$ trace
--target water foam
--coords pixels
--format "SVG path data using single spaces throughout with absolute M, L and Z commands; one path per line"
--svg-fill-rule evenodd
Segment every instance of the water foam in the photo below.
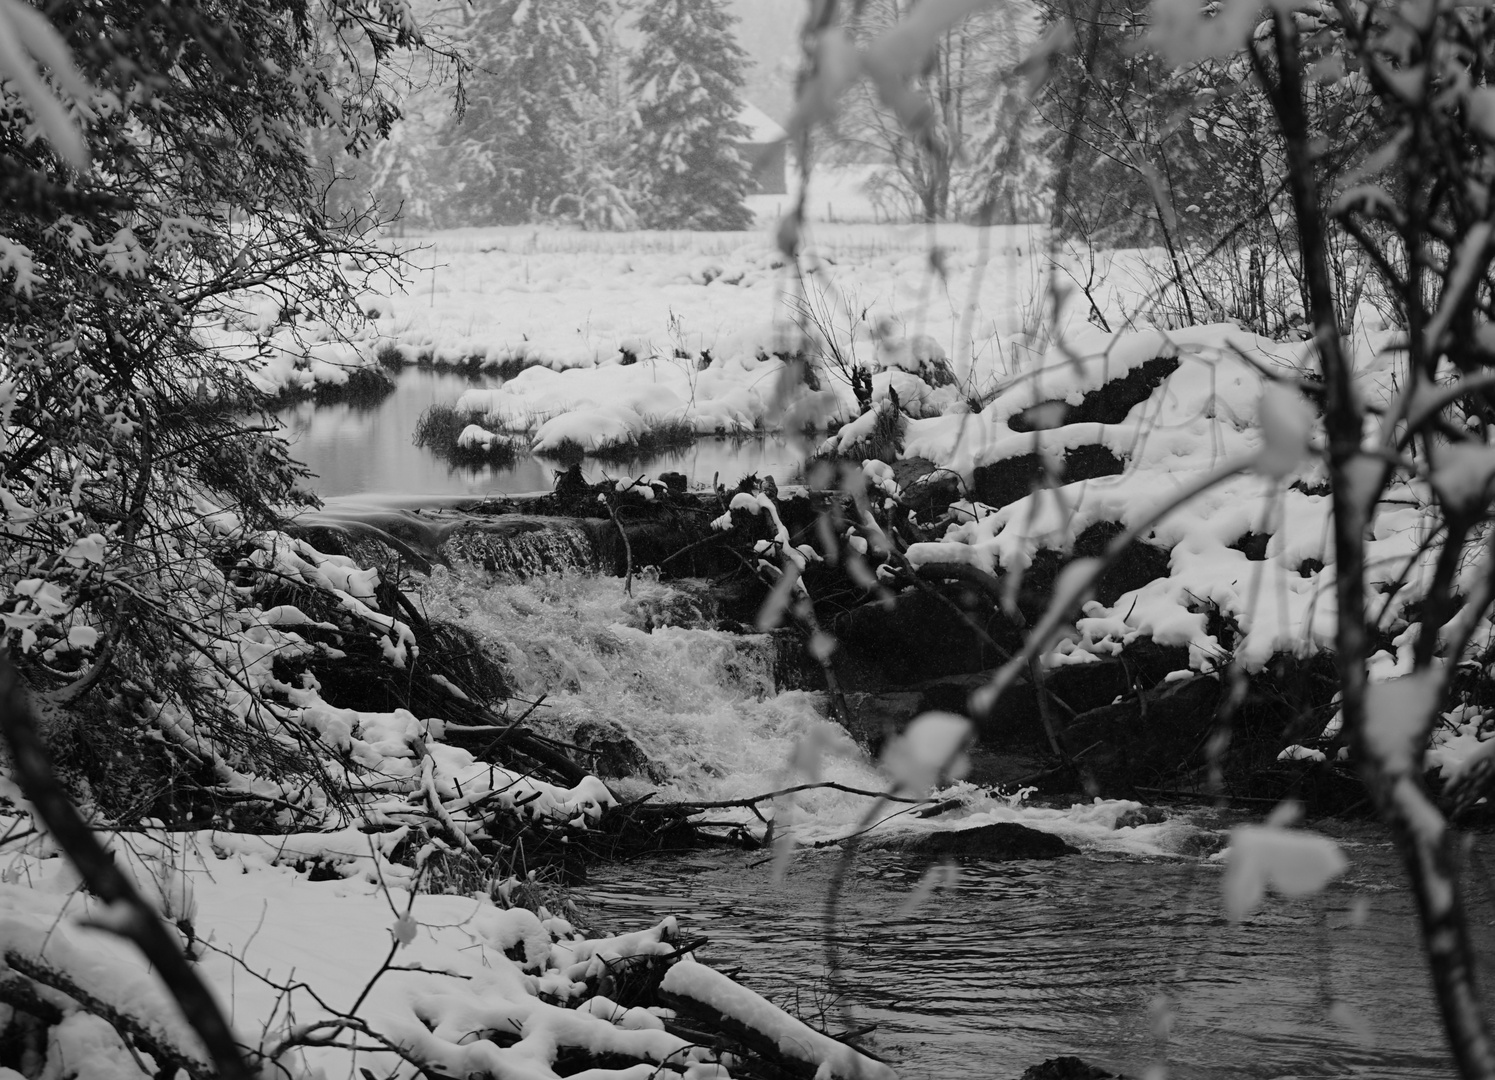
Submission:
M 778 689 L 774 681 L 775 645 L 769 635 L 742 635 L 715 629 L 716 606 L 704 583 L 635 580 L 631 597 L 619 579 L 588 574 L 542 574 L 519 581 L 463 567 L 435 569 L 421 591 L 430 617 L 464 624 L 502 662 L 521 697 L 546 699 L 531 721 L 539 730 L 565 740 L 584 723 L 611 722 L 635 742 L 656 767 L 661 782 L 627 781 L 613 784 L 624 796 L 656 789 L 663 800 L 716 801 L 757 796 L 815 778 L 867 790 L 884 790 L 887 780 L 840 726 L 828 720 L 824 693 Z M 966 785 L 957 791 L 967 803 L 963 810 L 922 821 L 885 804 L 879 817 L 895 814 L 882 828 L 924 830 L 1011 820 L 1056 833 L 1081 846 L 1101 846 L 1133 854 L 1167 854 L 1177 849 L 1168 823 L 1115 827 L 1135 803 L 1111 800 L 1058 809 L 1016 805 L 1009 798 Z M 872 800 L 845 792 L 822 789 L 798 795 L 793 813 L 797 838 L 805 842 L 846 836 L 864 819 Z M 750 810 L 711 811 L 711 820 L 732 820 L 763 828 Z M 810 777 L 802 771 L 804 745 L 818 747 L 818 772 Z
M 663 772 L 662 797 L 698 800 L 729 799 L 761 794 L 793 781 L 787 766 L 799 741 L 812 735 L 825 746 L 825 779 L 872 788 L 881 783 L 872 764 L 840 727 L 826 720 L 823 693 L 778 690 L 774 683 L 775 645 L 769 635 L 742 635 L 714 629 L 714 603 L 699 589 L 636 579 L 631 598 L 618 578 L 548 574 L 521 581 L 484 575 L 465 568 L 436 570 L 422 594 L 431 617 L 461 622 L 495 652 L 523 697 L 548 696 L 534 722 L 563 739 L 582 722 L 610 721 L 622 728 Z

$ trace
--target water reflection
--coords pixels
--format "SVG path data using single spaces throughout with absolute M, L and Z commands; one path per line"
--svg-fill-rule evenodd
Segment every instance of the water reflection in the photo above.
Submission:
M 905 1080 L 959 1076 L 1013 1077 L 1046 1058 L 1069 1053 L 1141 1078 L 1158 1059 L 1152 1008 L 1159 993 L 1175 1003 L 1172 1033 L 1166 1048 L 1168 1075 L 1196 1080 L 1293 1077 L 1432 1078 L 1452 1075 L 1407 894 L 1389 845 L 1374 837 L 1351 845 L 1352 873 L 1321 897 L 1291 902 L 1275 899 L 1238 927 L 1221 914 L 1219 866 L 1195 861 L 1138 861 L 1095 854 L 1043 863 L 966 864 L 958 886 L 911 915 L 898 915 L 898 904 L 922 871 L 902 856 L 864 852 L 848 886 L 838 932 L 845 978 L 833 989 L 827 981 L 819 918 L 831 863 L 823 856 L 804 856 L 783 884 L 773 884 L 767 867 L 748 868 L 749 856 L 724 855 L 601 868 L 582 893 L 598 917 L 619 926 L 660 913 L 678 913 L 687 929 L 710 937 L 702 960 L 743 970 L 742 980 L 772 999 L 839 1029 L 834 1004 L 842 994 L 860 1023 L 879 1023 L 875 1049 L 894 1060 Z M 1486 902 L 1473 920 L 1477 948 L 1495 948 Z
M 295 457 L 317 474 L 310 487 L 321 497 L 369 494 L 468 496 L 546 491 L 553 485 L 557 463 L 525 455 L 508 469 L 454 467 L 412 443 L 418 417 L 432 404 L 453 404 L 467 388 L 500 385 L 501 379 L 408 367 L 396 375 L 396 390 L 372 409 L 345 405 L 316 406 L 308 401 L 278 413 Z M 679 471 L 695 482 L 709 483 L 716 477 L 730 485 L 746 474 L 772 475 L 781 483 L 794 479 L 804 458 L 804 447 L 796 441 L 770 437 L 744 440 L 706 439 L 683 451 L 640 463 L 587 463 L 584 470 L 590 480 L 647 472 Z

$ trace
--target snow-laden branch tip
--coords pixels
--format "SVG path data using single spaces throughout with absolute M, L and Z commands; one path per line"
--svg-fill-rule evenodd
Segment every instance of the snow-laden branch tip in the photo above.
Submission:
M 1316 894 L 1347 869 L 1347 860 L 1337 844 L 1323 836 L 1307 831 L 1265 825 L 1239 827 L 1232 831 L 1227 870 L 1222 883 L 1227 914 L 1232 921 L 1240 921 L 1260 903 L 1269 888 L 1289 898 Z
M 78 70 L 63 39 L 41 13 L 21 0 L 0 0 L 0 82 L 10 82 L 24 100 L 48 141 L 62 158 L 79 171 L 86 171 L 90 164 L 90 154 L 80 129 L 45 79 L 43 69 L 72 97 L 79 108 L 83 108 L 91 93 L 89 85 Z
M 1312 407 L 1302 395 L 1279 383 L 1269 383 L 1263 390 L 1258 412 L 1263 443 L 1254 464 L 1257 471 L 1276 480 L 1284 480 L 1296 472 L 1308 456 L 1316 420 Z
M 931 711 L 923 713 L 910 722 L 901 735 L 890 740 L 880 760 L 899 791 L 928 791 L 939 783 L 942 778 L 960 779 L 970 767 L 965 752 L 975 733 L 969 718 L 948 712 Z

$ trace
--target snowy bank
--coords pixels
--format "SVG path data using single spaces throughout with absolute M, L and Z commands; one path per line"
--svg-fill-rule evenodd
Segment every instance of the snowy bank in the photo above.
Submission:
M 113 845 L 117 861 L 159 906 L 225 1013 L 252 1068 L 302 1078 L 362 1071 L 383 1077 L 488 1075 L 543 1080 L 573 1073 L 630 1080 L 661 1075 L 728 1078 L 737 1066 L 803 1066 L 805 1073 L 844 1080 L 890 1080 L 893 1070 L 802 1025 L 752 992 L 696 962 L 674 919 L 618 936 L 591 936 L 540 904 L 516 902 L 533 890 L 513 879 L 471 896 L 419 892 L 425 872 L 389 861 L 378 844 L 336 834 L 278 840 L 211 832 L 120 834 Z M 36 842 L 8 856 L 0 896 L 0 931 L 6 943 L 4 979 L 0 979 L 6 1029 L 38 1024 L 47 1037 L 38 1047 L 50 1066 L 92 1076 L 136 1076 L 166 1058 L 197 1079 L 216 1075 L 194 1033 L 135 948 L 104 929 L 111 912 L 79 889 L 77 876 L 64 861 Z M 330 880 L 313 880 L 293 864 L 314 857 L 341 870 Z M 697 1035 L 714 1009 L 731 1017 L 707 1046 Z

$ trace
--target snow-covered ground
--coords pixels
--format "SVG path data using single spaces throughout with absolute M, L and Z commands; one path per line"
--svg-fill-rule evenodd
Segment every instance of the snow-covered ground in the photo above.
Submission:
M 698 1080 L 730 1078 L 719 1051 L 664 1030 L 673 1010 L 619 1006 L 607 994 L 626 990 L 630 964 L 673 965 L 663 979 L 666 990 L 700 1000 L 750 1026 L 827 1078 L 891 1080 L 894 1071 L 797 1022 L 751 991 L 684 955 L 675 918 L 619 936 L 587 937 L 560 912 L 509 905 L 526 885 L 511 879 L 488 896 L 435 895 L 421 890 L 423 874 L 385 857 L 405 835 L 350 831 L 264 838 L 222 832 L 129 834 L 113 841 L 115 859 L 167 918 L 190 931 L 179 935 L 242 1045 L 268 1076 L 411 1075 L 416 1066 L 447 1076 L 485 1075 L 523 1080 L 553 1080 L 566 1059 L 609 1062 L 584 1075 L 629 1080 L 662 1074 Z M 107 930 L 111 909 L 79 889 L 79 877 L 43 840 L 4 858 L 0 918 L 8 968 L 22 968 L 42 982 L 45 1005 L 63 1013 L 39 1051 L 52 1075 L 104 1080 L 140 1077 L 155 1046 L 177 1054 L 195 1077 L 215 1075 L 201 1044 L 136 947 Z M 46 988 L 45 972 L 59 973 L 88 1004 Z M 331 868 L 330 880 L 310 881 L 300 862 Z M 129 1046 L 103 1015 L 142 1035 Z M 5 820 L 14 832 L 24 821 Z
M 493 388 L 468 391 L 453 402 L 488 430 L 525 434 L 539 451 L 629 442 L 654 425 L 679 422 L 703 433 L 845 425 L 824 446 L 855 457 L 876 413 L 861 413 L 849 379 L 851 364 L 873 369 L 873 401 L 885 405 L 894 391 L 908 419 L 902 455 L 952 469 L 968 484 L 979 467 L 1033 452 L 1055 460 L 1074 447 L 1101 447 L 1125 463 L 1122 474 L 1061 485 L 994 510 L 968 500 L 955 527 L 908 552 L 911 563 L 961 560 L 991 571 L 1022 570 L 1040 546 L 1067 552 L 1088 525 L 1149 523 L 1142 536 L 1170 550 L 1169 575 L 1107 606 L 1093 604 L 1051 660 L 1072 663 L 1110 654 L 1138 635 L 1189 647 L 1194 670 L 1213 670 L 1229 657 L 1205 626 L 1214 609 L 1240 625 L 1231 655 L 1256 668 L 1278 651 L 1313 650 L 1328 640 L 1334 617 L 1327 500 L 1312 469 L 1271 476 L 1249 467 L 1259 449 L 1265 376 L 1312 373 L 1305 344 L 1265 340 L 1227 324 L 1169 331 L 1148 326 L 1156 252 L 1101 252 L 1090 296 L 1079 290 L 1080 252 L 1052 256 L 1041 229 L 818 224 L 810 226 L 807 254 L 791 266 L 765 231 L 756 234 L 592 233 L 533 228 L 464 229 L 414 239 L 405 281 L 386 280 L 367 296 L 363 353 L 392 348 L 410 362 L 532 365 Z M 1011 426 L 1025 409 L 1050 400 L 1077 404 L 1084 394 L 1157 357 L 1178 357 L 1179 369 L 1118 423 L 1062 423 L 1040 432 Z M 1371 543 L 1372 581 L 1395 582 L 1420 555 L 1426 493 L 1410 489 L 1378 512 Z M 1374 404 L 1388 402 L 1397 385 L 1396 357 L 1374 318 L 1364 318 L 1353 339 L 1362 394 Z M 1161 512 L 1180 492 L 1231 462 L 1248 466 L 1178 509 Z M 809 385 L 779 357 L 802 347 L 817 360 L 817 376 Z M 1236 545 L 1248 532 L 1268 537 L 1265 560 L 1250 557 Z M 1090 322 L 1092 298 L 1113 332 Z M 1395 605 L 1415 598 L 1415 587 L 1392 593 Z M 1389 673 L 1402 663 L 1388 651 L 1381 666 Z
M 822 424 L 856 415 L 848 377 L 851 363 L 878 364 L 912 343 L 950 357 L 966 388 L 976 390 L 1023 364 L 1028 336 L 1037 322 L 1049 263 L 1041 230 L 817 224 L 810 233 L 811 251 L 796 268 L 777 250 L 769 231 L 717 234 L 671 233 L 600 234 L 536 228 L 461 229 L 402 241 L 410 251 L 401 278 L 378 274 L 360 305 L 371 320 L 342 342 L 325 326 L 280 327 L 278 304 L 246 300 L 224 325 L 207 331 L 219 346 L 249 358 L 259 349 L 257 382 L 268 391 L 345 378 L 344 366 L 371 363 L 381 351 L 409 362 L 540 367 L 508 382 L 493 405 L 493 425 L 535 433 L 546 420 L 573 413 L 572 433 L 591 425 L 619 434 L 645 421 L 684 419 L 703 433 L 783 426 L 785 416 L 778 390 L 783 366 L 772 354 L 830 345 L 839 358 L 793 420 Z M 1137 275 L 1130 292 L 1146 286 L 1140 260 L 1130 271 L 1118 265 L 1116 279 Z M 1123 309 L 1125 289 L 1118 286 L 1114 307 Z M 941 246 L 932 263 L 930 241 Z

